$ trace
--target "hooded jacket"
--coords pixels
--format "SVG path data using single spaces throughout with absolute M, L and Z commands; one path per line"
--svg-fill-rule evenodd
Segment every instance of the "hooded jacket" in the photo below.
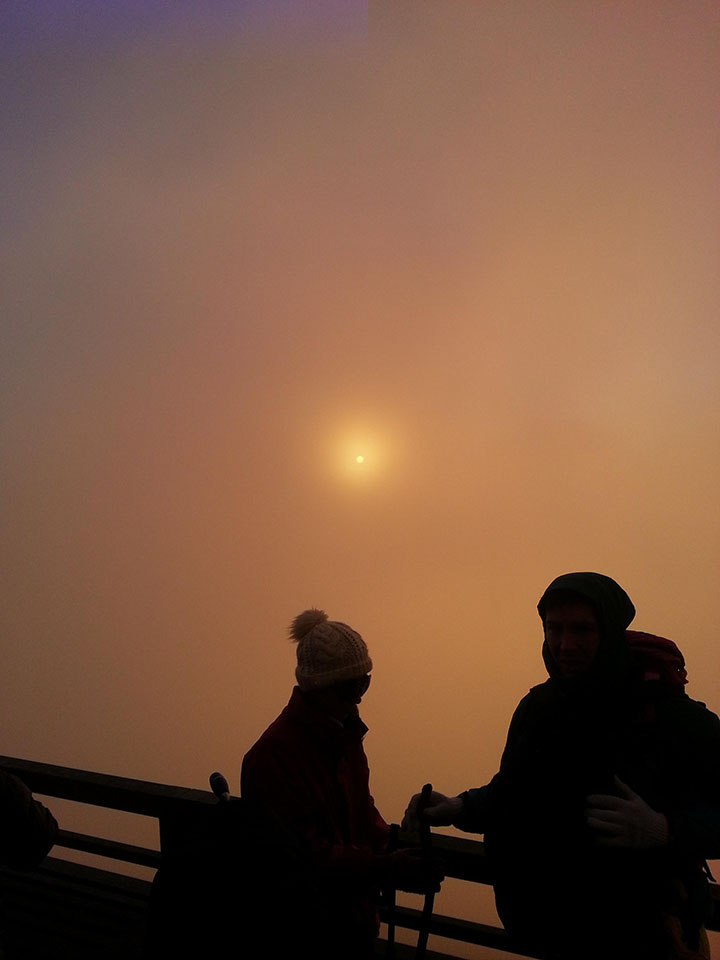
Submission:
M 484 833 L 487 853 L 493 864 L 497 910 L 509 932 L 558 951 L 560 956 L 660 957 L 665 920 L 680 887 L 684 892 L 683 923 L 689 943 L 696 939 L 706 905 L 700 861 L 720 856 L 720 720 L 661 671 L 647 673 L 641 642 L 630 646 L 627 629 L 636 612 L 626 592 L 610 578 L 594 573 L 572 573 L 553 580 L 537 606 L 543 622 L 550 600 L 568 597 L 590 603 L 599 624 L 600 640 L 593 662 L 585 672 L 569 677 L 561 675 L 545 641 L 542 654 L 550 678 L 523 697 L 512 718 L 499 772 L 486 787 L 464 793 L 465 813 L 456 826 Z M 615 775 L 669 821 L 668 846 L 650 851 L 599 847 L 585 823 L 584 811 L 588 794 L 616 794 Z M 652 635 L 643 634 L 645 645 L 652 645 Z M 587 945 L 579 953 L 578 940 Z

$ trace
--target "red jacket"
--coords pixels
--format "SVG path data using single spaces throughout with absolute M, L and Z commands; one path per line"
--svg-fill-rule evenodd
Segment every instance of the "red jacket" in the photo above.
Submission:
M 244 757 L 241 775 L 241 792 L 243 797 L 272 811 L 291 831 L 309 842 L 321 884 L 328 898 L 330 913 L 337 921 L 337 928 L 352 941 L 369 940 L 377 934 L 378 924 L 373 895 L 373 859 L 386 848 L 388 827 L 376 808 L 369 790 L 369 769 L 362 743 L 367 728 L 356 712 L 342 724 L 314 707 L 295 686 L 287 706 Z

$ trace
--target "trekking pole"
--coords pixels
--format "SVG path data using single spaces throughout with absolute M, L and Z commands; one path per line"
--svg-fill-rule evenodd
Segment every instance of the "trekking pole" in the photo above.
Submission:
M 422 816 L 423 812 L 430 802 L 433 784 L 427 783 L 422 787 L 420 803 L 418 807 L 419 829 L 422 856 L 426 859 L 430 859 L 432 854 L 430 825 Z M 428 890 L 425 895 L 423 908 L 415 955 L 415 960 L 423 960 L 426 951 L 430 924 L 433 913 L 435 890 Z
M 391 886 L 386 889 L 385 893 L 387 901 L 387 940 L 386 957 L 393 959 L 395 955 L 396 897 L 396 886 Z M 387 849 L 389 854 L 393 853 L 397 848 L 400 828 L 398 823 L 391 823 Z

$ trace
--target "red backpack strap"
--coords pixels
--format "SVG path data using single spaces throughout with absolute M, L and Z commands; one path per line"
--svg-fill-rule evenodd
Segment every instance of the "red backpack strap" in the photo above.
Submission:
M 627 630 L 626 635 L 628 644 L 633 654 L 634 659 L 642 674 L 643 681 L 652 682 L 660 682 L 682 688 L 687 682 L 687 676 L 684 657 L 675 643 L 669 639 L 639 631 Z

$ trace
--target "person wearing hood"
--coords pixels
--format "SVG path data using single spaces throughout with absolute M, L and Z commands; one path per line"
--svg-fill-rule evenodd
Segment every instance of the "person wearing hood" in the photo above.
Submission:
M 703 925 L 710 908 L 704 860 L 720 857 L 720 722 L 715 714 L 683 692 L 686 679 L 683 656 L 671 640 L 628 630 L 636 611 L 626 592 L 612 578 L 596 573 L 570 573 L 554 579 L 537 604 L 544 631 L 542 654 L 549 678 L 523 697 L 512 718 L 499 771 L 487 785 L 450 797 L 435 792 L 423 815 L 429 822 L 484 834 L 499 915 L 507 931 L 539 956 L 569 960 L 696 960 L 709 955 Z M 419 801 L 417 796 L 410 801 L 404 823 L 405 829 L 417 829 Z
M 286 707 L 243 758 L 241 774 L 241 797 L 271 813 L 303 846 L 322 900 L 322 910 L 315 913 L 324 929 L 316 930 L 313 947 L 315 957 L 321 940 L 326 956 L 357 960 L 370 956 L 379 928 L 377 903 L 381 887 L 390 886 L 412 891 L 438 889 L 442 874 L 440 866 L 399 850 L 388 852 L 389 827 L 376 807 L 369 789 L 369 768 L 362 742 L 368 729 L 359 716 L 358 707 L 369 686 L 372 663 L 363 637 L 345 623 L 330 620 L 322 610 L 309 609 L 294 618 L 289 635 L 297 644 L 296 684 Z

